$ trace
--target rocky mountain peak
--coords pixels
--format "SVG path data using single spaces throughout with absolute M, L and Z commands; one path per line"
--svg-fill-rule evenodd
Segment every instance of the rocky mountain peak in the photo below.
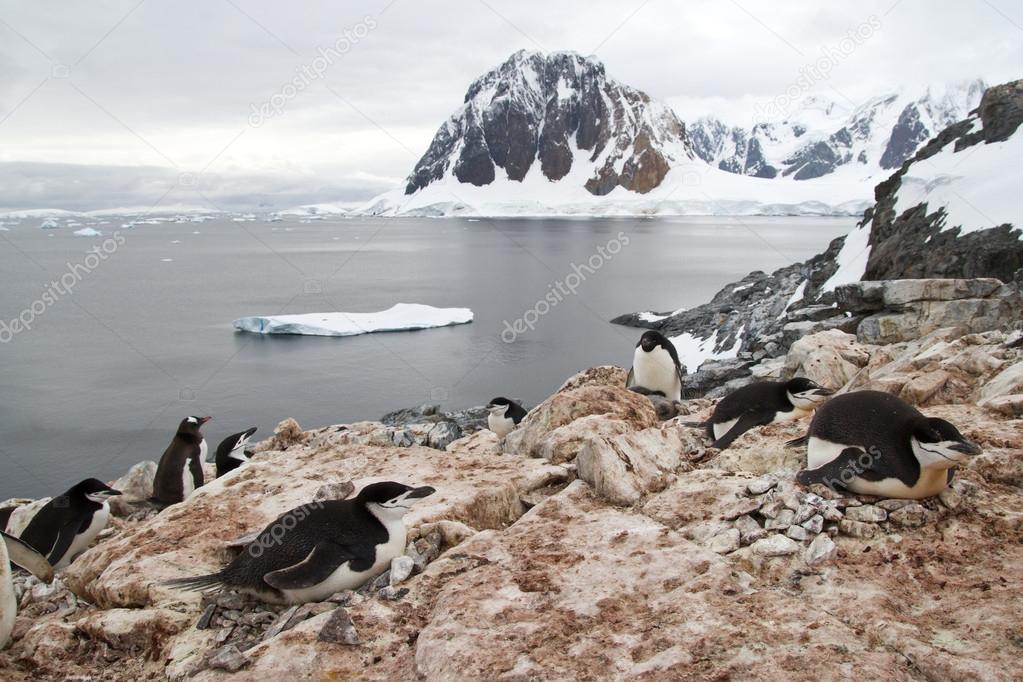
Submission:
M 481 186 L 507 180 L 521 182 L 532 169 L 555 183 L 570 174 L 593 194 L 604 195 L 619 187 L 642 194 L 659 185 L 674 162 L 694 158 L 683 122 L 667 107 L 654 101 L 644 93 L 607 77 L 602 62 L 571 52 L 542 53 L 533 51 L 520 51 L 470 84 L 461 107 L 441 126 L 428 149 L 407 180 L 406 195 L 452 175 L 458 182 Z

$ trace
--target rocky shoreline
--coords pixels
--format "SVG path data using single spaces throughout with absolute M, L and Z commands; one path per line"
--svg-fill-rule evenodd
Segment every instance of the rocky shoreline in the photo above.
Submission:
M 682 401 L 681 416 L 661 421 L 649 399 L 624 389 L 625 369 L 599 366 L 572 377 L 502 441 L 485 429 L 428 448 L 437 425 L 469 431 L 480 422 L 474 412 L 443 414 L 429 406 L 390 414 L 384 421 L 337 425 L 306 431 L 289 419 L 255 449 L 252 461 L 157 515 L 123 504 L 100 541 L 49 585 L 19 577 L 20 610 L 11 647 L 0 654 L 5 679 L 158 679 L 189 680 L 339 677 L 381 680 L 570 677 L 803 679 L 809 655 L 825 679 L 839 679 L 844 669 L 887 679 L 1011 679 L 1023 633 L 1019 628 L 1023 525 L 1023 420 L 1023 354 L 1016 332 L 994 330 L 964 335 L 943 327 L 916 339 L 871 345 L 835 328 L 804 336 L 781 358 L 767 358 L 755 371 L 800 372 L 830 385 L 887 390 L 953 422 L 985 449 L 940 497 L 919 501 L 843 496 L 818 486 L 806 490 L 793 481 L 804 455 L 783 443 L 805 432 L 808 419 L 753 429 L 722 453 L 710 448 L 701 431 L 682 424 L 706 416 L 713 402 L 702 398 Z M 212 598 L 167 588 L 161 581 L 216 569 L 255 531 L 292 507 L 327 497 L 343 497 L 367 482 L 384 478 L 434 486 L 439 492 L 409 514 L 409 548 L 384 574 L 359 590 L 298 607 L 267 606 L 228 592 Z M 143 497 L 148 465 L 140 464 L 119 483 Z

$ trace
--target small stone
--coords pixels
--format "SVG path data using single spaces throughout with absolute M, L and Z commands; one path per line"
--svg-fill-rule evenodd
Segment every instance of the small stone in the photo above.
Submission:
M 225 670 L 232 673 L 242 669 L 250 663 L 249 659 L 234 645 L 228 645 L 218 650 L 209 660 L 209 667 L 213 669 Z
M 793 524 L 801 524 L 805 522 L 816 514 L 817 514 L 818 510 L 815 506 L 808 504 L 803 504 L 795 513 Z
M 834 558 L 837 554 L 837 546 L 827 534 L 823 533 L 817 535 L 804 552 L 804 560 L 809 565 L 814 565 L 828 561 Z
M 734 527 L 714 536 L 707 544 L 708 549 L 718 554 L 726 554 L 739 549 L 741 540 L 741 535 L 739 530 Z M 743 518 L 749 518 L 748 516 Z
M 863 506 L 847 508 L 845 514 L 847 520 L 858 522 L 871 523 L 879 523 L 887 520 L 888 515 L 886 511 L 874 505 L 863 505 Z
M 389 585 L 393 587 L 408 579 L 415 567 L 415 563 L 413 559 L 405 554 L 392 559 L 390 567 L 389 580 Z
M 355 490 L 354 483 L 348 479 L 348 481 L 327 483 L 319 487 L 315 493 L 313 499 L 314 501 L 343 500 L 350 496 Z
M 289 608 L 280 614 L 277 619 L 266 631 L 263 636 L 263 641 L 269 640 L 279 634 L 286 629 L 289 622 L 294 615 L 298 612 L 300 605 L 296 605 Z
M 876 524 L 847 519 L 843 519 L 839 524 L 839 530 L 844 534 L 853 537 L 865 539 L 874 537 L 878 531 L 878 527 Z
M 781 498 L 783 505 L 788 509 L 794 512 L 798 511 L 801 505 L 800 495 L 793 490 L 782 495 Z
M 242 611 L 234 609 L 229 609 L 227 610 L 222 610 L 219 615 L 225 620 L 230 621 L 237 622 L 242 615 Z
M 777 485 L 777 480 L 769 476 L 762 476 L 762 477 L 755 479 L 748 484 L 746 488 L 747 492 L 753 495 L 760 495 L 765 493 Z
M 210 628 L 210 622 L 217 608 L 216 604 L 209 604 L 202 613 L 196 625 L 196 630 L 204 630 Z
M 786 508 L 779 511 L 779 512 L 775 518 L 766 520 L 764 527 L 769 530 L 776 529 L 784 529 L 793 524 L 795 517 L 795 512 L 790 509 Z
M 891 498 L 889 499 L 880 500 L 876 505 L 878 507 L 888 512 L 893 512 L 914 503 L 914 500 L 906 499 Z
M 743 498 L 736 501 L 721 517 L 726 520 L 733 520 L 741 516 L 750 514 L 760 509 L 763 504 L 763 500 L 759 498 Z
M 276 614 L 265 611 L 256 611 L 242 615 L 238 622 L 242 625 L 253 627 L 260 627 L 274 622 L 276 618 Z
M 359 638 L 350 615 L 345 607 L 337 607 L 328 618 L 318 634 L 318 641 L 342 644 L 352 646 L 360 644 Z
M 814 483 L 806 488 L 809 492 L 829 501 L 842 498 L 842 494 L 823 484 L 819 483 Z
M 916 528 L 924 525 L 929 521 L 930 513 L 926 508 L 917 503 L 912 503 L 894 511 L 889 515 L 889 519 L 894 525 L 905 528 Z
M 813 535 L 819 534 L 823 531 L 824 523 L 824 518 L 820 513 L 812 517 L 808 520 L 801 524 L 803 528 Z
M 860 500 L 850 497 L 841 497 L 834 500 L 835 506 L 841 509 L 845 509 L 853 507 L 857 507 L 863 504 Z
M 407 588 L 403 588 L 397 589 L 389 585 L 377 591 L 377 595 L 381 598 L 390 601 L 396 601 L 401 599 L 411 591 Z
M 355 594 L 352 590 L 343 590 L 330 596 L 327 601 L 333 603 L 343 606 L 352 605 Z
M 740 541 L 743 546 L 748 545 L 767 536 L 767 531 L 759 525 L 753 517 L 747 515 L 738 518 L 735 522 L 735 528 L 740 532 Z
M 773 497 L 772 499 L 766 500 L 758 510 L 760 514 L 766 518 L 774 519 L 784 507 L 783 502 L 777 497 Z
M 959 493 L 951 488 L 947 488 L 938 493 L 938 498 L 944 506 L 950 510 L 955 511 L 962 507 L 963 500 Z
M 800 545 L 791 539 L 781 534 L 774 534 L 766 538 L 757 541 L 751 545 L 751 551 L 755 554 L 766 557 L 770 557 L 790 555 L 795 553 L 800 550 Z
M 222 644 L 229 639 L 236 627 L 232 624 L 219 629 L 213 641 L 217 644 Z
M 226 610 L 231 610 L 240 611 L 246 606 L 246 600 L 244 596 L 235 592 L 226 592 L 217 596 L 216 601 L 216 605 Z
M 832 522 L 837 522 L 844 518 L 844 514 L 837 507 L 828 505 L 822 511 L 822 515 L 825 521 Z
M 792 525 L 786 531 L 786 535 L 796 541 L 803 542 L 807 540 L 809 536 L 808 531 L 800 526 Z

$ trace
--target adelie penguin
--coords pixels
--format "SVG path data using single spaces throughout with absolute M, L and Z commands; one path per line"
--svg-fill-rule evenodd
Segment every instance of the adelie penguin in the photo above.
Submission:
M 250 459 L 244 450 L 253 434 L 257 431 L 257 427 L 252 427 L 246 430 L 227 437 L 221 442 L 214 453 L 206 458 L 206 462 L 215 461 L 216 465 L 216 474 L 218 478 L 235 469 Z
M 651 392 L 658 392 L 668 399 L 680 401 L 685 370 L 680 363 L 677 351 L 671 341 L 659 332 L 650 329 L 642 335 L 635 348 L 633 362 L 626 381 L 627 389 L 636 386 L 644 388 Z
M 490 401 L 486 407 L 488 411 L 488 428 L 500 438 L 504 437 L 516 427 L 526 415 L 527 411 L 520 404 L 503 397 L 496 397 Z
M 155 477 L 152 501 L 162 507 L 181 502 L 186 499 L 205 482 L 202 463 L 207 454 L 208 447 L 200 428 L 212 418 L 189 416 L 181 422 L 172 441 L 161 457 Z
M 381 482 L 367 485 L 354 498 L 312 503 L 286 512 L 269 525 L 230 563 L 217 573 L 169 581 L 164 584 L 191 590 L 202 590 L 219 587 L 239 590 L 269 602 L 293 604 L 324 600 L 338 591 L 356 588 L 387 569 L 392 559 L 405 552 L 407 535 L 403 517 L 415 503 L 435 492 L 432 487 L 412 487 L 396 482 Z
M 46 557 L 50 564 L 57 569 L 64 568 L 80 554 L 86 550 L 105 527 L 110 516 L 109 497 L 122 494 L 96 479 L 86 479 L 50 501 L 38 510 L 20 535 L 20 539 Z
M 4 532 L 0 532 L 0 649 L 5 646 L 11 635 L 17 613 L 17 600 L 13 585 L 11 567 L 12 563 L 28 571 L 47 584 L 53 580 L 53 568 L 46 558 L 26 543 Z
M 949 421 L 926 416 L 896 396 L 879 391 L 859 391 L 835 397 L 818 410 L 805 437 L 790 441 L 789 445 L 807 445 L 808 468 L 796 476 L 801 484 L 823 483 L 834 489 L 890 498 L 919 499 L 940 493 L 953 478 L 956 467 L 981 453 L 981 448 L 966 439 Z
M 718 402 L 708 422 L 687 425 L 707 427 L 709 435 L 714 441 L 711 447 L 725 449 L 737 438 L 754 427 L 802 418 L 814 410 L 831 396 L 834 392 L 806 378 L 798 377 L 784 382 L 762 381 L 749 384 L 733 391 Z

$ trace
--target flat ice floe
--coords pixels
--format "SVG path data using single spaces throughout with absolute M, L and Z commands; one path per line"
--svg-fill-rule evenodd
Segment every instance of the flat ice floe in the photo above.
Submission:
M 349 336 L 377 332 L 416 330 L 470 323 L 473 319 L 473 312 L 467 308 L 436 308 L 428 305 L 399 303 L 386 310 L 370 313 L 354 313 L 338 312 L 246 317 L 235 320 L 232 324 L 236 330 L 265 334 L 287 334 L 325 336 Z
M 91 227 L 85 227 L 80 229 L 73 232 L 73 236 L 85 237 L 89 237 L 102 236 L 101 232 Z

